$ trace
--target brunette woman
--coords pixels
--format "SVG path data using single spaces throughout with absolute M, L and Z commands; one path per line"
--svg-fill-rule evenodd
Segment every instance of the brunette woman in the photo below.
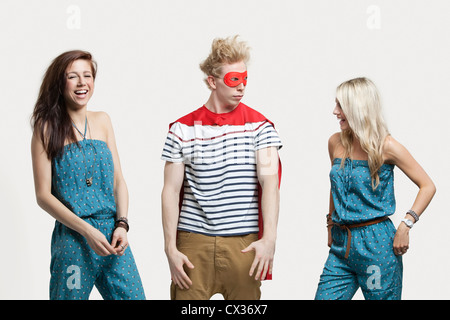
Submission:
M 88 299 L 94 284 L 104 299 L 145 299 L 142 283 L 127 239 L 128 223 L 128 191 L 121 169 L 113 130 L 109 116 L 104 112 L 87 111 L 87 105 L 94 91 L 94 81 L 96 76 L 97 66 L 89 52 L 76 50 L 63 53 L 53 60 L 45 74 L 32 117 L 33 134 L 31 146 L 36 197 L 38 205 L 56 219 L 51 242 L 51 260 L 50 299 Z

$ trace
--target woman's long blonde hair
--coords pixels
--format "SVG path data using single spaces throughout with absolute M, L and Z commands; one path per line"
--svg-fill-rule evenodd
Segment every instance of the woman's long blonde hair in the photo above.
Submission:
M 373 82 L 365 77 L 348 80 L 337 87 L 336 97 L 347 120 L 350 128 L 341 132 L 341 141 L 344 148 L 344 159 L 349 157 L 352 153 L 352 144 L 355 138 L 358 139 L 362 148 L 368 155 L 368 163 L 372 180 L 372 188 L 375 190 L 379 184 L 379 177 L 378 172 L 383 164 L 383 146 L 385 139 L 389 133 L 382 114 L 381 104 L 379 92 Z

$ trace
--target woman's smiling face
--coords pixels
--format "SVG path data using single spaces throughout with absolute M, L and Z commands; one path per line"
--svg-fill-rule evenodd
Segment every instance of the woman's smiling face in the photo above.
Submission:
M 92 70 L 92 66 L 88 60 L 78 59 L 80 60 L 76 60 L 67 67 L 65 77 L 66 75 L 66 82 L 64 94 L 64 97 L 67 107 L 79 109 L 78 108 L 86 106 L 92 95 L 94 90 L 94 78 Z
M 344 113 L 343 112 L 339 102 L 337 99 L 335 99 L 336 105 L 333 111 L 333 113 L 337 118 L 339 121 L 340 126 L 341 130 L 346 130 L 350 128 L 347 120 Z

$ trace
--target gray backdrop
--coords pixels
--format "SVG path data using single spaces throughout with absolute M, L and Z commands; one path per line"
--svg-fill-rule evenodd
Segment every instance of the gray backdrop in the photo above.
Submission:
M 163 162 L 160 158 L 169 123 L 201 106 L 207 100 L 209 93 L 198 65 L 208 55 L 213 38 L 239 34 L 252 48 L 248 85 L 243 102 L 261 112 L 275 123 L 284 144 L 280 152 L 283 164 L 280 219 L 273 280 L 263 282 L 262 299 L 312 299 L 328 252 L 325 216 L 328 210 L 330 166 L 327 149 L 327 138 L 340 128 L 333 114 L 335 86 L 351 77 L 367 76 L 376 83 L 382 95 L 385 115 L 392 135 L 406 146 L 433 179 L 437 187 L 437 194 L 418 224 L 411 231 L 410 251 L 404 257 L 404 299 L 449 299 L 450 254 L 448 248 L 447 226 L 449 186 L 448 160 L 449 156 L 450 46 L 448 41 L 450 4 L 449 0 L 280 0 L 276 1 L 256 0 L 135 0 L 131 1 L 105 0 L 0 0 L 0 78 L 1 98 L 0 137 L 1 141 L 0 196 L 2 217 L 0 279 L 0 299 L 48 299 L 50 241 L 54 220 L 36 205 L 30 151 L 31 130 L 29 121 L 44 72 L 53 58 L 66 50 L 83 49 L 92 52 L 99 66 L 95 92 L 88 109 L 105 111 L 112 117 L 123 170 L 130 193 L 129 217 L 131 226 L 129 237 L 148 299 L 169 299 L 170 274 L 163 246 L 160 196 L 163 183 Z M 418 188 L 396 168 L 397 213 L 392 218 L 396 226 L 413 203 Z M 99 299 L 101 295 L 94 289 L 91 299 Z M 354 299 L 362 299 L 359 291 Z

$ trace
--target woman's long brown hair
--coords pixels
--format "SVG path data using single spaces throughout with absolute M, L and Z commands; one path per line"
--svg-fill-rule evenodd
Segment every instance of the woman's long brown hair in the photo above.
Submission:
M 66 104 L 64 98 L 64 93 L 66 82 L 66 70 L 72 62 L 80 59 L 90 61 L 93 76 L 94 80 L 96 76 L 97 65 L 88 51 L 74 50 L 63 53 L 54 59 L 48 68 L 43 79 L 31 119 L 31 123 L 34 132 L 42 141 L 49 160 L 59 156 L 63 149 L 66 140 L 75 142 L 76 138 L 72 126 L 72 121 L 67 111 Z

